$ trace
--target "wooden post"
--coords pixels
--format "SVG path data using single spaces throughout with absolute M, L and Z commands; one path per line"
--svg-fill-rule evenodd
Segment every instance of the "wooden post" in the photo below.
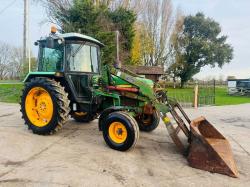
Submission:
M 193 105 L 196 110 L 198 107 L 198 82 L 195 83 L 194 92 L 194 104 Z
M 119 69 L 121 68 L 121 63 L 119 54 L 120 52 L 120 45 L 119 47 L 120 39 L 119 41 L 120 37 L 120 33 L 117 29 L 116 34 L 116 60 L 115 67 Z
M 214 83 L 213 88 L 214 86 L 213 93 L 214 94 L 213 101 L 214 106 L 216 101 L 215 102 L 216 97 L 215 99 L 216 89 L 215 91 L 216 85 L 216 80 L 214 78 L 214 82 L 212 83 Z

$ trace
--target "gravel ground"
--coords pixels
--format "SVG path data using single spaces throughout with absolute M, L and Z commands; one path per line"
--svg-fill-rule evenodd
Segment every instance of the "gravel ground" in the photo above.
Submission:
M 237 179 L 218 174 L 214 174 L 189 167 L 185 158 L 179 154 L 175 146 L 170 139 L 163 123 L 152 133 L 140 133 L 140 138 L 134 150 L 126 152 L 120 152 L 112 150 L 106 146 L 103 140 L 102 133 L 98 131 L 97 120 L 87 124 L 79 124 L 70 119 L 61 131 L 54 135 L 48 136 L 40 136 L 32 134 L 24 124 L 19 111 L 19 105 L 13 104 L 0 103 L 0 186 L 112 186 L 214 186 L 250 186 L 250 104 L 220 107 L 205 107 L 197 110 L 193 109 L 186 109 L 187 113 L 193 118 L 202 115 L 206 117 L 215 127 L 227 137 L 231 144 L 240 175 Z

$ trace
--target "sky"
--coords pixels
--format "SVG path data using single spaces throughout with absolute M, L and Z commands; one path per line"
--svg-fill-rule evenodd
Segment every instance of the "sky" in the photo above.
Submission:
M 181 9 L 185 15 L 194 14 L 200 11 L 204 13 L 207 16 L 212 18 L 216 21 L 219 22 L 222 28 L 222 34 L 228 36 L 227 42 L 233 46 L 234 50 L 234 59 L 228 64 L 224 65 L 222 69 L 218 68 L 205 67 L 199 74 L 195 75 L 195 78 L 203 79 L 224 77 L 225 78 L 230 75 L 239 78 L 250 78 L 250 0 L 172 0 L 173 4 L 175 8 L 181 8 Z M 17 46 L 22 46 L 23 20 L 23 0 L 0 0 L 0 41 L 8 43 Z M 38 50 L 34 47 L 33 43 L 42 36 L 49 34 L 51 24 L 46 22 L 47 16 L 44 8 L 38 3 L 31 2 L 30 9 L 30 43 L 32 47 L 32 51 L 35 55 Z

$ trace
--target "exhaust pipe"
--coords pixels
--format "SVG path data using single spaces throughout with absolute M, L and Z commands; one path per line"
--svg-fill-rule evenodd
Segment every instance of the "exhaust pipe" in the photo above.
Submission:
M 121 69 L 121 62 L 119 56 L 119 41 L 120 33 L 117 29 L 117 31 L 115 31 L 116 35 L 116 61 L 114 65 L 116 67 L 114 68 Z

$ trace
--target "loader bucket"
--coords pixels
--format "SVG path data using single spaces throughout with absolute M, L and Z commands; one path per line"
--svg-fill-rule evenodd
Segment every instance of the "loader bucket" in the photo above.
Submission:
M 232 177 L 238 177 L 238 171 L 233 157 L 231 148 L 229 143 L 227 139 L 203 117 L 201 117 L 191 121 L 190 127 L 191 135 L 191 141 L 188 156 L 188 161 L 190 166 L 196 168 L 212 172 L 228 175 Z

